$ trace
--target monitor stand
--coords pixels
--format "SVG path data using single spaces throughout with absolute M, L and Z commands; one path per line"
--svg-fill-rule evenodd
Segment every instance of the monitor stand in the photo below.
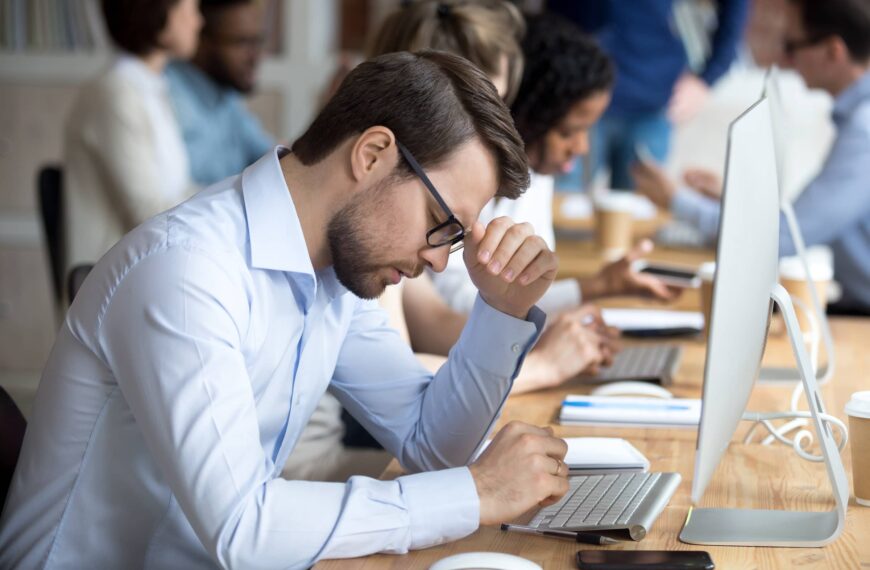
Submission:
M 820 331 L 827 361 L 825 365 L 818 368 L 814 373 L 819 384 L 824 385 L 833 377 L 835 366 L 835 358 L 834 345 L 828 320 L 821 303 L 815 286 L 812 281 L 807 257 L 805 244 L 791 203 L 783 199 L 780 206 L 798 255 L 802 263 L 809 287 L 812 303 L 812 307 L 818 327 Z M 759 383 L 789 383 L 801 381 L 800 373 L 796 368 L 782 367 L 762 367 L 759 376 Z
M 847 478 L 832 431 L 828 425 L 820 420 L 819 415 L 825 412 L 817 381 L 802 339 L 802 335 L 789 295 L 781 285 L 776 284 L 771 292 L 771 298 L 779 307 L 784 318 L 794 354 L 824 458 L 825 465 L 834 495 L 835 510 L 824 512 L 811 512 L 767 510 L 698 508 L 691 509 L 680 535 L 680 540 L 688 544 L 711 545 L 797 547 L 819 547 L 834 541 L 843 531 L 849 494 Z

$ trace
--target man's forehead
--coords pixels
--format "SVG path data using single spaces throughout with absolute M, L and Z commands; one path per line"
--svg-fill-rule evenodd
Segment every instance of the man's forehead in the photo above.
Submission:
M 499 177 L 498 164 L 493 153 L 476 138 L 460 146 L 432 177 L 443 181 L 443 192 L 445 200 L 458 219 L 468 228 L 476 219 L 485 204 L 494 197 L 498 189 Z M 436 187 L 441 188 L 436 181 Z

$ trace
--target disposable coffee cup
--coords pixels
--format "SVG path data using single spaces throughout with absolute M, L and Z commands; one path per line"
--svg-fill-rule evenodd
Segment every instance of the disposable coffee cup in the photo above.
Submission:
M 705 331 L 709 331 L 710 320 L 712 311 L 713 293 L 713 288 L 716 266 L 716 262 L 706 262 L 700 266 L 697 274 L 700 280 L 700 287 L 701 307 L 704 317 L 705 327 Z
M 865 506 L 870 506 L 870 391 L 861 391 L 853 393 L 845 408 L 849 423 L 849 443 L 851 447 L 853 483 L 855 497 L 858 504 Z
M 618 259 L 630 249 L 633 241 L 633 223 L 634 217 L 633 213 L 635 200 L 633 196 L 613 192 L 597 197 L 595 201 L 596 225 L 598 244 L 603 256 L 607 259 Z
M 809 281 L 814 284 L 823 311 L 825 311 L 828 287 L 833 277 L 833 270 L 829 262 L 819 259 L 809 259 L 810 280 L 807 279 L 807 274 L 802 259 L 798 257 L 787 257 L 780 260 L 779 271 L 779 281 L 793 299 L 799 299 L 801 304 L 814 315 L 814 305 L 812 299 Z M 800 328 L 805 334 L 811 330 L 810 324 L 801 308 L 795 307 Z

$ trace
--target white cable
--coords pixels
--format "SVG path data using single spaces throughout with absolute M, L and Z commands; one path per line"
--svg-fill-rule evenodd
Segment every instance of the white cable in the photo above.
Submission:
M 786 419 L 812 419 L 812 413 L 805 411 L 791 411 L 787 412 L 757 413 L 749 412 L 743 415 L 742 420 L 755 422 L 744 440 L 747 444 L 756 426 L 760 424 L 767 429 L 776 440 L 791 446 L 799 456 L 809 461 L 824 462 L 824 456 L 810 454 L 805 449 L 814 442 L 814 436 L 811 431 L 804 429 L 799 430 L 793 439 L 789 439 L 781 433 L 782 429 L 772 425 L 771 420 Z M 829 429 L 831 424 L 835 425 L 840 436 L 840 440 L 837 445 L 838 451 L 842 451 L 848 441 L 848 430 L 844 422 L 834 416 L 822 413 L 819 418 L 825 428 Z

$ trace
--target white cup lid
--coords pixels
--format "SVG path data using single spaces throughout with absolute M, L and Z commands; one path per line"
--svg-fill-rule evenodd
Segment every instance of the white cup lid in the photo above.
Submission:
M 845 412 L 850 416 L 870 419 L 870 391 L 860 391 L 852 394 L 850 400 L 845 407 Z
M 596 208 L 603 211 L 616 212 L 624 212 L 633 214 L 637 206 L 637 198 L 632 194 L 625 192 L 611 192 L 596 197 L 594 203 Z
M 806 280 L 806 272 L 801 258 L 797 256 L 781 258 L 779 265 L 779 270 L 780 278 L 795 280 Z M 833 279 L 833 270 L 830 264 L 821 259 L 807 259 L 810 273 L 814 281 L 829 281 Z
M 714 279 L 716 267 L 716 261 L 712 261 L 710 262 L 706 262 L 700 265 L 697 274 L 699 278 L 705 281 L 713 281 Z

